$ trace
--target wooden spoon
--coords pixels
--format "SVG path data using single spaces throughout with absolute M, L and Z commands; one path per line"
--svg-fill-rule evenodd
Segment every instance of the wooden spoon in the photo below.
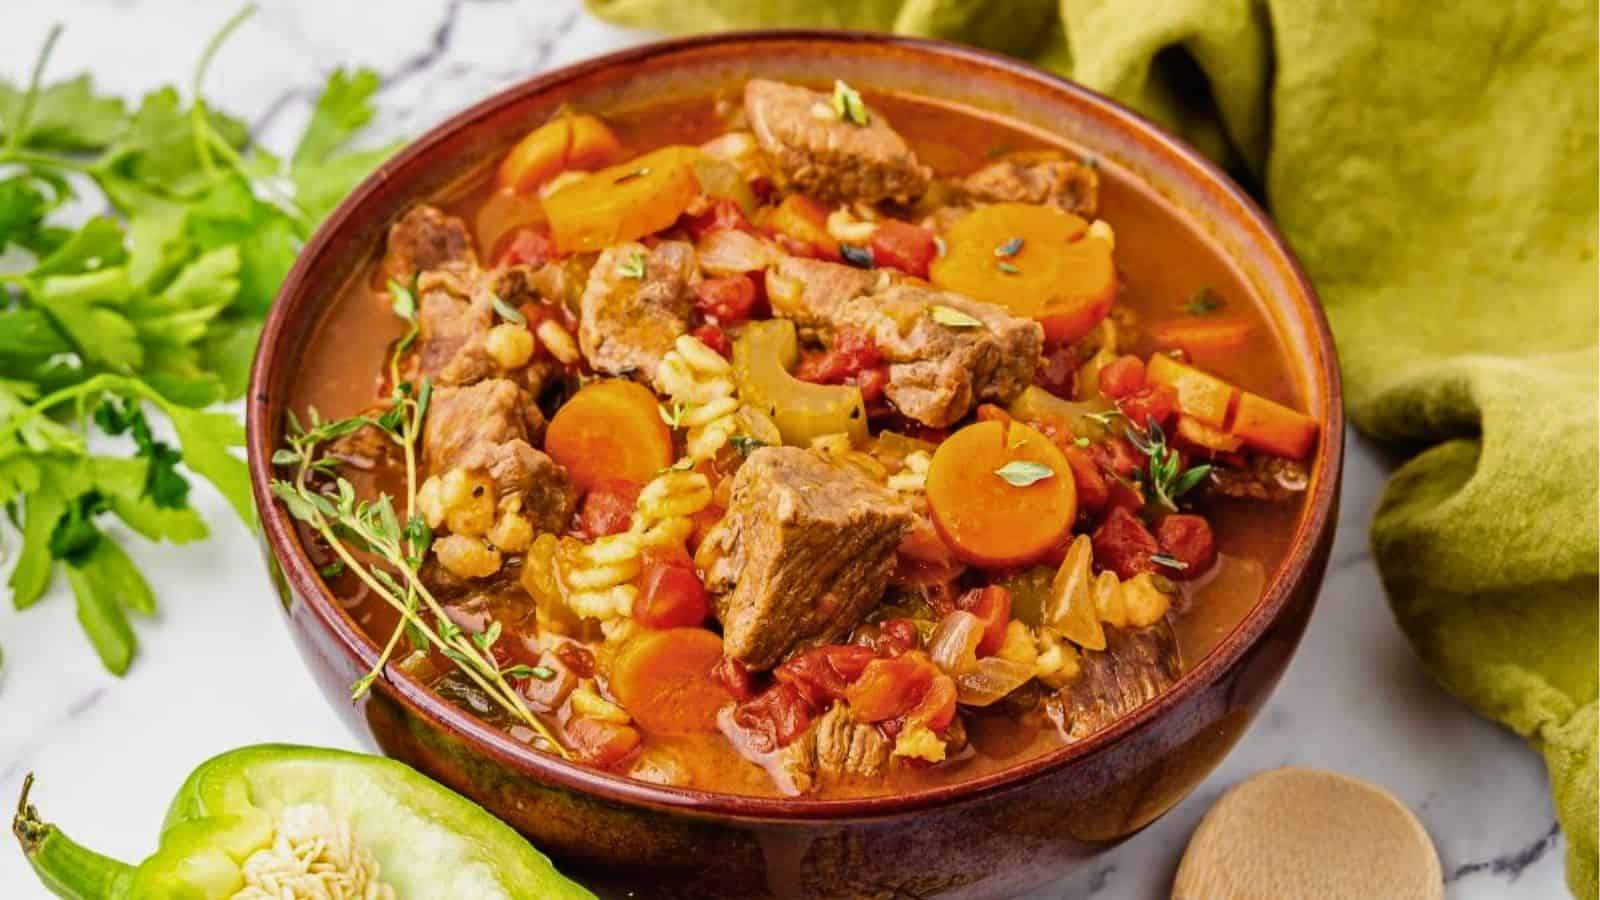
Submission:
M 1283 898 L 1322 900 L 1383 897 L 1389 900 L 1440 900 L 1444 895 L 1442 873 L 1437 854 L 1424 828 L 1405 806 L 1387 792 L 1367 782 L 1331 772 L 1302 768 L 1283 768 L 1256 775 L 1229 789 L 1207 814 L 1193 836 L 1177 872 L 1172 894 L 1173 900 L 1260 900 Z

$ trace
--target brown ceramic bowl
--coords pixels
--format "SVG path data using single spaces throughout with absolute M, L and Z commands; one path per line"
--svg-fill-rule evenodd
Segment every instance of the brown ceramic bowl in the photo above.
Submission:
M 1071 83 L 1006 58 L 939 42 L 850 33 L 762 32 L 695 37 L 625 50 L 529 80 L 457 115 L 396 155 L 344 202 L 305 248 L 272 310 L 255 363 L 248 406 L 250 470 L 273 573 L 298 645 L 330 701 L 376 746 L 473 798 L 516 827 L 592 886 L 633 888 L 634 896 L 1000 897 L 1058 878 L 1157 819 L 1196 786 L 1237 741 L 1283 672 L 1308 621 L 1332 545 L 1342 454 L 1340 386 L 1333 341 L 1310 285 L 1262 212 L 1211 163 L 1130 111 Z M 895 796 L 841 800 L 754 798 L 656 786 L 542 755 L 457 708 L 395 668 L 361 704 L 348 703 L 348 685 L 374 663 L 380 651 L 325 589 L 286 514 L 269 496 L 270 455 L 282 438 L 288 389 L 321 312 L 374 249 L 389 224 L 410 205 L 468 177 L 565 102 L 600 111 L 699 95 L 755 75 L 816 82 L 840 77 L 858 86 L 912 92 L 1008 119 L 1097 155 L 1116 175 L 1140 181 L 1230 257 L 1256 292 L 1286 352 L 1303 400 L 1325 431 L 1289 552 L 1244 620 L 1168 692 L 1092 738 L 967 782 Z

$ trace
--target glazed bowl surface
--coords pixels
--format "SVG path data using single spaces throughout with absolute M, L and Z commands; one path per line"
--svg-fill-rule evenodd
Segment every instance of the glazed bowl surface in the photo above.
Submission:
M 298 647 L 325 694 L 366 741 L 471 797 L 516 827 L 588 885 L 653 897 L 1004 897 L 1057 878 L 1154 821 L 1192 790 L 1236 743 L 1284 670 L 1309 619 L 1332 546 L 1342 459 L 1343 423 L 1335 348 L 1315 295 L 1286 246 L 1250 198 L 1200 155 L 1130 111 L 1086 89 L 1007 58 L 935 41 L 843 32 L 773 31 L 709 35 L 636 47 L 530 79 L 453 117 L 388 160 L 345 201 L 304 248 L 271 313 L 256 357 L 247 407 L 249 459 L 268 563 Z M 1253 609 L 1167 692 L 1091 738 L 971 780 L 899 795 L 830 800 L 751 797 L 660 786 L 581 766 L 538 752 L 453 705 L 393 666 L 360 703 L 349 703 L 349 685 L 376 663 L 380 650 L 324 586 L 291 520 L 270 494 L 272 450 L 282 442 L 287 404 L 305 347 L 327 307 L 377 249 L 388 226 L 412 205 L 472 180 L 523 134 L 565 104 L 602 114 L 698 97 L 756 76 L 816 83 L 841 78 L 858 87 L 930 97 L 960 114 L 997 119 L 1091 154 L 1110 170 L 1149 191 L 1231 262 L 1255 293 L 1283 351 L 1302 401 L 1324 430 L 1292 541 Z

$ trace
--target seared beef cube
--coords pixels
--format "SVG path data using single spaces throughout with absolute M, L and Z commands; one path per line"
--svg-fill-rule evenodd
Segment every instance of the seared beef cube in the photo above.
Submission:
M 874 777 L 882 775 L 889 766 L 894 746 L 875 725 L 852 722 L 847 705 L 836 704 L 825 714 L 811 722 L 804 732 L 784 746 L 773 747 L 766 734 L 739 724 L 736 705 L 730 703 L 718 712 L 718 726 L 730 744 L 743 758 L 764 768 L 778 791 L 787 796 L 797 796 L 811 792 L 821 782 L 853 777 Z
M 693 304 L 691 279 L 698 273 L 693 248 L 687 243 L 666 240 L 650 250 L 637 243 L 623 244 L 603 250 L 592 269 L 580 301 L 579 345 L 582 353 L 596 371 L 614 375 L 632 374 L 650 383 L 661 360 L 686 330 Z
M 1092 165 L 1041 154 L 1019 154 L 1013 157 L 996 161 L 969 175 L 962 183 L 963 192 L 970 199 L 982 202 L 1011 202 L 1054 205 L 1090 220 L 1096 216 L 1098 204 L 1098 173 Z
M 713 559 L 706 577 L 723 630 L 725 653 L 754 669 L 770 668 L 801 641 L 828 641 L 844 635 L 881 597 L 894 564 L 896 548 L 916 518 L 893 494 L 855 470 L 833 464 L 815 452 L 789 447 L 766 447 L 753 452 L 735 475 L 726 516 L 707 538 Z
M 443 270 L 426 272 L 418 279 L 420 371 L 441 385 L 467 385 L 495 375 L 498 369 L 485 348 L 486 335 L 496 324 L 495 299 L 512 308 L 540 300 L 534 285 L 535 272 L 527 267 L 518 266 L 487 271 Z
M 422 205 L 413 208 L 389 229 L 382 269 L 384 275 L 407 286 L 418 273 L 446 268 L 475 269 L 477 261 L 469 231 L 461 219 L 445 214 L 434 206 Z
M 831 336 L 834 325 L 846 303 L 855 299 L 887 288 L 891 278 L 885 270 L 870 271 L 824 261 L 800 257 L 784 257 L 766 273 L 766 291 L 776 315 L 794 320 L 800 333 L 806 337 L 820 332 Z
M 828 202 L 879 202 L 887 199 L 907 204 L 922 194 L 930 183 L 931 169 L 920 164 L 902 137 L 875 111 L 869 110 L 867 125 L 844 121 L 832 110 L 831 95 L 769 80 L 753 79 L 746 83 L 744 102 L 746 116 L 761 148 L 771 163 L 775 181 L 780 188 L 796 190 Z
M 538 531 L 561 532 L 569 521 L 576 497 L 566 470 L 529 443 L 530 427 L 542 424 L 542 416 L 523 390 L 508 379 L 495 378 L 464 387 L 443 386 L 433 390 L 423 431 L 423 465 L 430 474 L 441 474 L 457 467 L 484 473 L 494 482 L 498 496 L 521 496 L 523 513 Z
M 810 260 L 786 259 L 776 267 L 776 278 L 798 280 L 806 286 L 783 302 L 774 299 L 774 309 L 797 322 L 803 333 L 816 334 L 827 342 L 839 328 L 852 327 L 871 336 L 889 366 L 886 394 L 902 414 L 932 427 L 945 427 L 965 417 L 978 402 L 1009 403 L 1031 383 L 1043 343 L 1043 330 L 1034 320 L 1012 316 L 1000 307 L 907 282 L 898 284 L 862 278 L 872 275 L 835 264 Z M 944 324 L 934 317 L 938 306 L 975 319 L 981 326 Z
M 1155 697 L 1174 683 L 1182 671 L 1176 636 L 1169 623 L 1163 620 L 1148 628 L 1138 629 L 1105 628 L 1107 647 L 1102 651 L 1080 650 L 1080 674 L 1047 701 L 1046 711 L 1068 743 L 1079 741 L 1101 730 Z
M 826 779 L 837 779 L 845 777 L 872 777 L 880 775 L 887 768 L 892 754 L 893 746 L 876 725 L 854 722 L 846 705 L 837 703 L 813 723 L 810 737 L 814 739 L 819 773 Z

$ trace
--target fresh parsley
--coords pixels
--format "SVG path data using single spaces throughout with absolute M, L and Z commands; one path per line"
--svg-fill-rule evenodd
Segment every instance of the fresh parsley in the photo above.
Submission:
M 625 278 L 637 280 L 642 280 L 646 273 L 645 257 L 643 253 L 635 250 L 617 267 L 618 274 Z
M 747 457 L 757 449 L 768 446 L 767 443 L 757 438 L 746 435 L 739 434 L 730 437 L 730 443 L 742 457 Z
M 184 543 L 204 538 L 209 530 L 189 503 L 194 474 L 212 482 L 246 523 L 254 522 L 240 423 L 234 413 L 206 411 L 213 403 L 242 396 L 263 319 L 295 256 L 322 218 L 391 148 L 349 149 L 370 116 L 378 78 L 371 71 L 333 73 L 292 155 L 285 160 L 251 144 L 244 123 L 211 107 L 201 95 L 206 73 L 226 39 L 252 12 L 246 7 L 215 36 L 201 55 L 187 92 L 161 87 L 133 104 L 99 92 L 87 74 L 51 83 L 46 76 L 59 28 L 48 36 L 25 85 L 0 80 L 0 497 L 20 535 L 8 588 L 19 609 L 40 601 L 60 574 L 76 597 L 81 625 L 107 669 L 122 675 L 138 652 L 130 617 L 154 614 L 155 595 L 120 543 L 128 539 L 103 525 L 112 516 L 145 540 Z M 88 449 L 95 431 L 131 440 L 132 454 Z M 68 215 L 68 204 L 100 215 Z
M 1156 553 L 1149 556 L 1151 562 L 1164 567 L 1180 571 L 1185 570 L 1189 567 L 1188 563 L 1167 554 L 1160 553 Z
M 870 115 L 859 93 L 841 80 L 835 80 L 831 99 L 831 104 L 834 112 L 840 121 L 859 126 L 867 126 L 870 122 Z
M 497 294 L 490 293 L 490 297 L 493 308 L 500 319 L 514 325 L 525 326 L 527 322 L 526 317 L 518 310 L 507 303 Z
M 1025 238 L 1018 236 L 1010 239 L 996 246 L 993 251 L 994 256 L 1002 258 L 1007 258 L 1012 257 L 1018 254 L 1024 246 Z
M 996 264 L 996 268 L 1001 272 L 1010 275 L 1015 275 L 1020 274 L 1020 269 L 1015 265 L 1007 261 L 1002 260 Z
M 937 304 L 929 307 L 928 312 L 930 317 L 936 322 L 947 327 L 964 328 L 979 328 L 984 327 L 984 323 L 972 315 L 946 305 Z

